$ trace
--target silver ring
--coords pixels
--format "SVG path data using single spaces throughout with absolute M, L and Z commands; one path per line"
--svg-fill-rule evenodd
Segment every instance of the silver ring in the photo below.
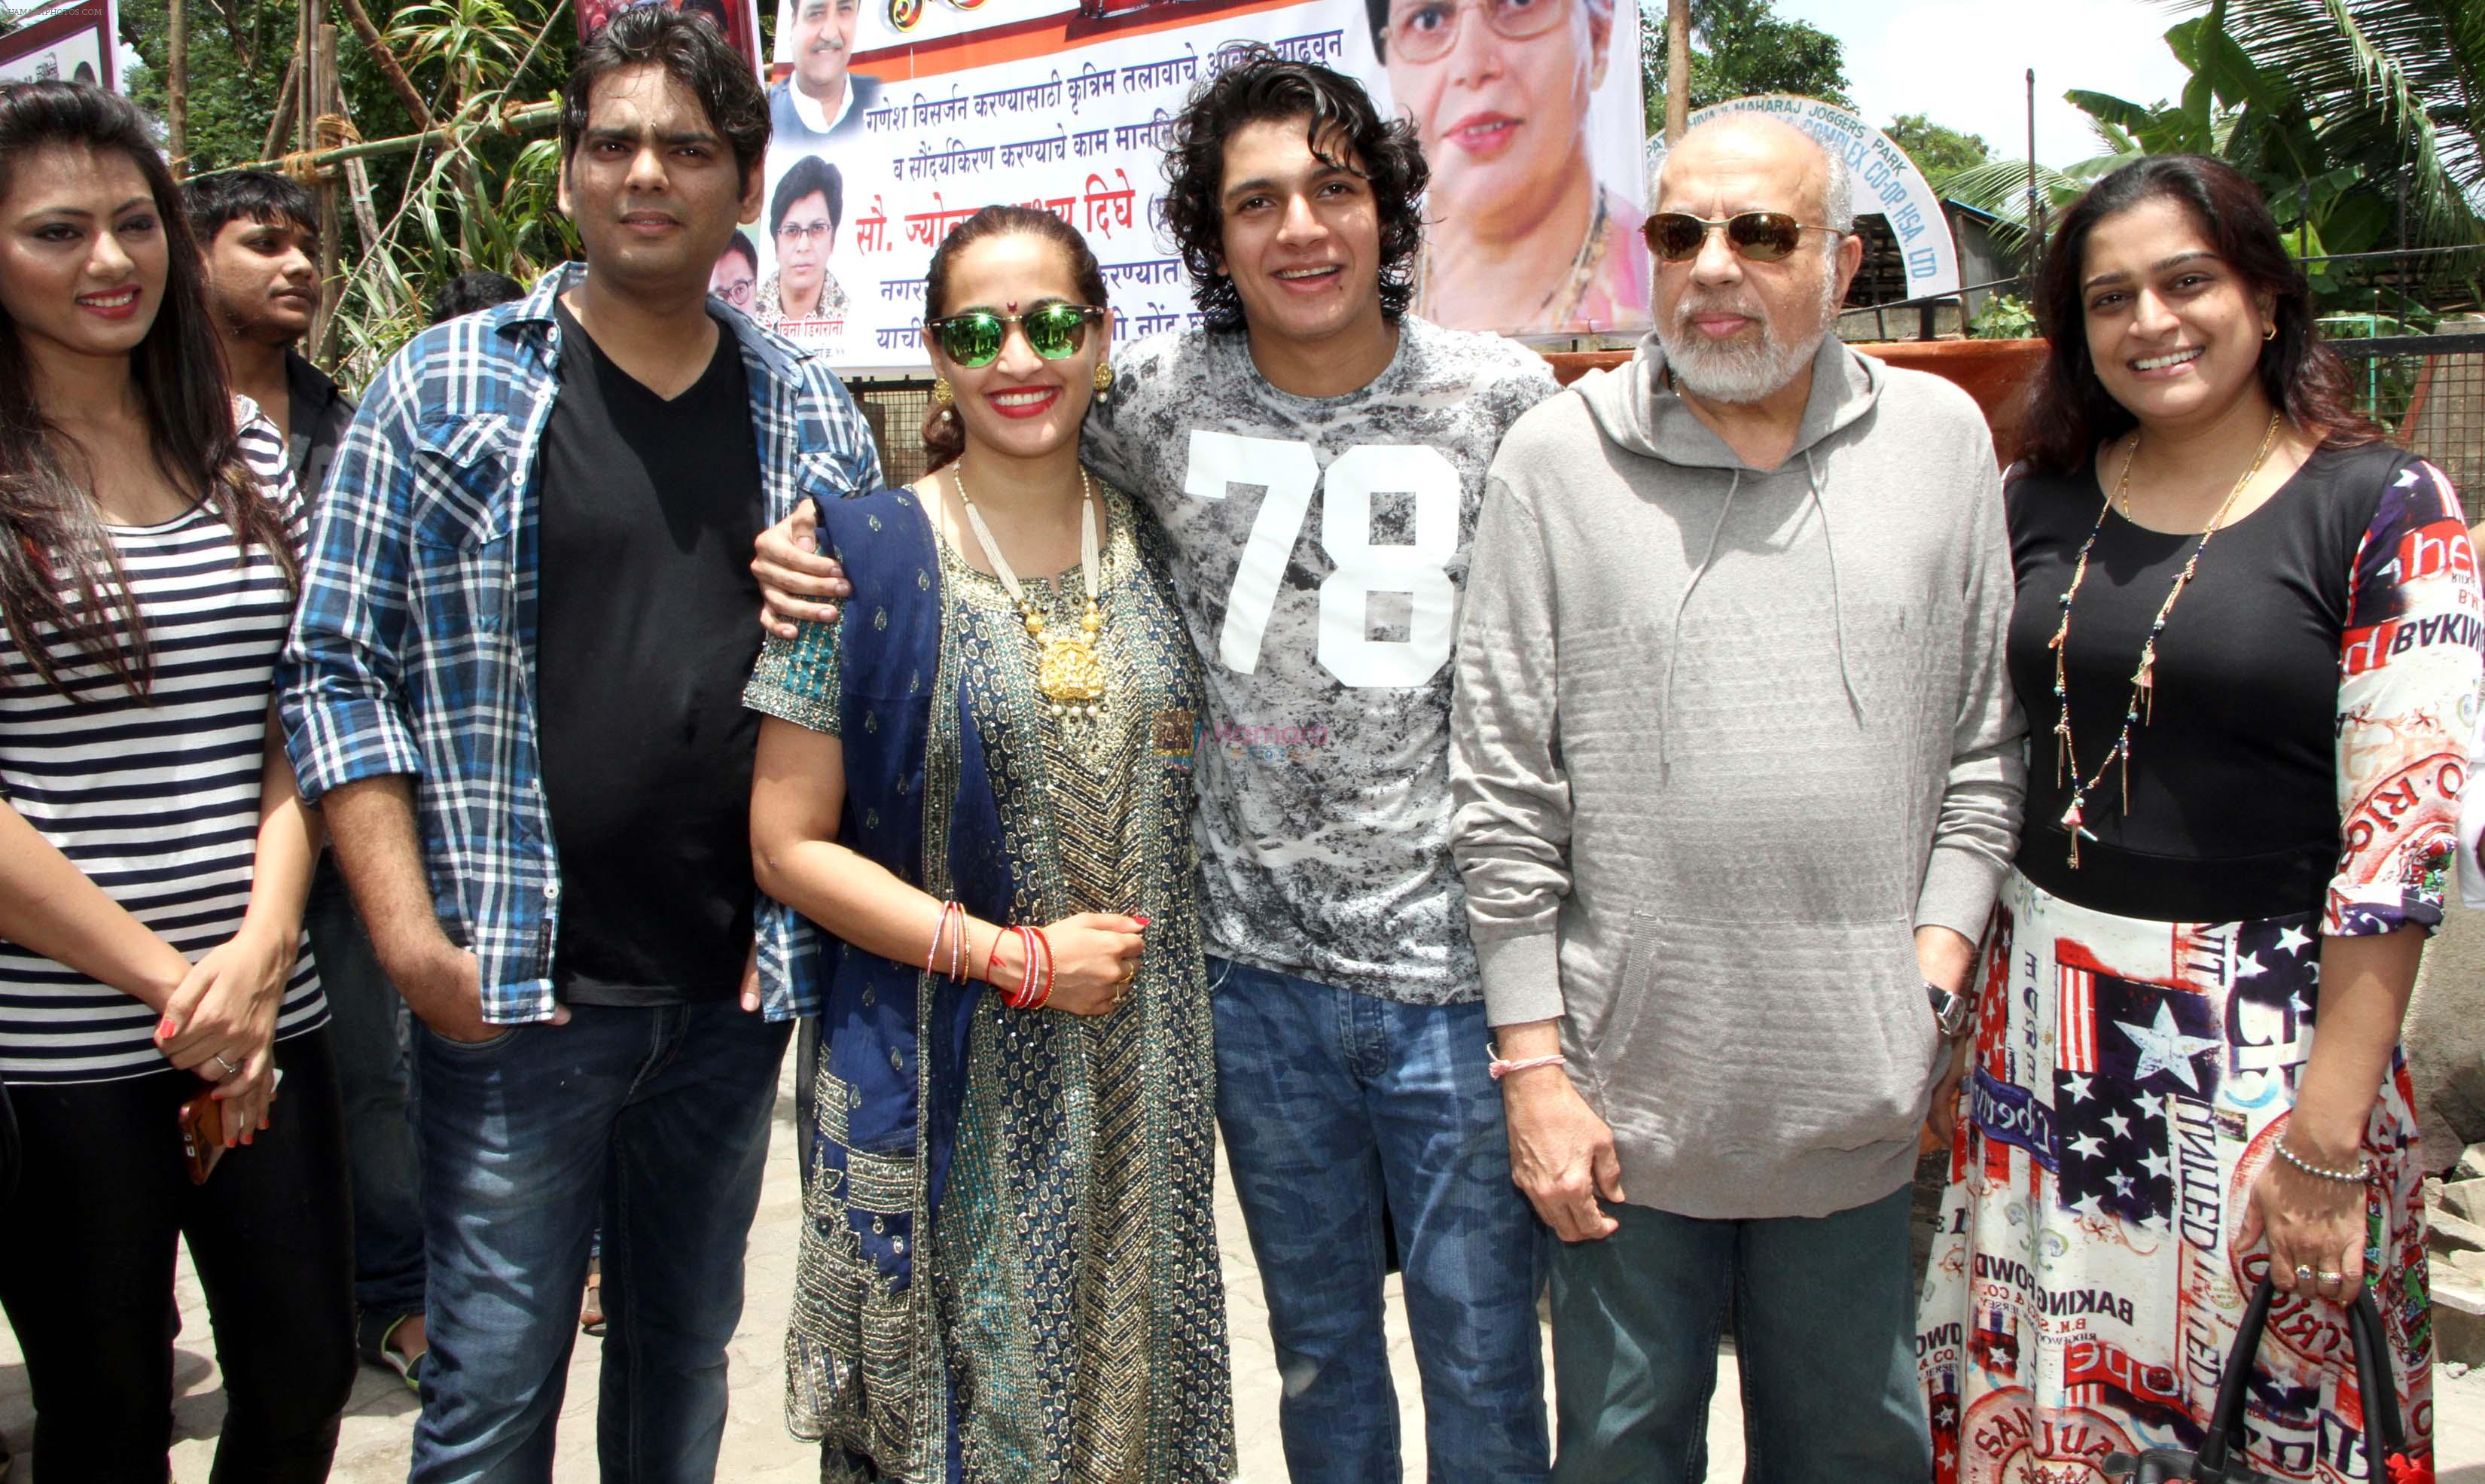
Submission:
M 2342 1283 L 2346 1278 L 2343 1272 L 2321 1271 L 2317 1275 L 2317 1280 L 2320 1284 Z
M 218 1080 L 225 1080 L 238 1074 L 241 1068 L 235 1066 L 219 1054 L 211 1054 L 211 1060 L 224 1069 L 224 1077 Z
M 2312 1282 L 2315 1276 L 2314 1269 L 2308 1263 L 2298 1263 L 2293 1270 L 2293 1275 L 2298 1284 L 2308 1284 Z

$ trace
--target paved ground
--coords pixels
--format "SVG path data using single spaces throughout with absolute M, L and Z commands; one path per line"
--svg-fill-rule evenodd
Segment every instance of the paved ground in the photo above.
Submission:
M 791 1148 L 791 1080 L 778 1107 L 778 1148 L 754 1229 L 750 1258 L 750 1301 L 731 1356 L 734 1394 L 718 1478 L 728 1482 L 815 1479 L 815 1455 L 787 1437 L 781 1423 L 780 1348 L 799 1205 Z M 1218 1222 L 1229 1295 L 1242 1482 L 1283 1484 L 1286 1474 L 1275 1425 L 1277 1382 L 1259 1281 L 1220 1170 Z M 175 1484 L 205 1484 L 223 1405 L 200 1289 L 184 1259 L 178 1283 L 185 1331 L 177 1345 L 178 1440 L 173 1456 Z M 415 1400 L 394 1378 L 366 1367 L 353 1394 L 333 1476 L 341 1484 L 401 1484 Z M 2443 1484 L 2485 1484 L 2485 1371 L 2444 1383 L 2437 1396 Z M 596 1477 L 592 1431 L 598 1347 L 587 1340 L 574 1354 L 561 1430 L 557 1484 L 591 1484 Z M 1407 1484 L 1425 1479 L 1421 1416 L 1410 1351 L 1394 1278 L 1390 1282 L 1391 1358 L 1402 1412 Z M 23 1365 L 13 1337 L 0 1326 L 0 1432 L 20 1459 L 8 1484 L 34 1484 L 25 1457 L 32 1418 Z M 1723 1358 L 1710 1432 L 1712 1478 L 1739 1478 L 1742 1461 L 1741 1420 L 1730 1356 Z

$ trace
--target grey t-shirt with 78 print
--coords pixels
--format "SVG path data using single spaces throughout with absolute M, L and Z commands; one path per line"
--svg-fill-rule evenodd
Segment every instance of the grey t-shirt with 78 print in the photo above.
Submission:
M 1497 336 L 1448 331 L 1407 315 L 1391 364 L 1362 390 L 1329 399 L 1292 396 L 1260 375 L 1242 333 L 1178 332 L 1145 338 L 1114 357 L 1118 380 L 1087 419 L 1084 453 L 1094 469 L 1142 502 L 1168 534 L 1175 586 L 1205 664 L 1210 710 L 1197 734 L 1204 921 L 1211 954 L 1398 1002 L 1445 1005 L 1482 997 L 1461 886 L 1451 858 L 1448 751 L 1455 637 L 1486 471 L 1508 426 L 1558 388 L 1542 357 Z

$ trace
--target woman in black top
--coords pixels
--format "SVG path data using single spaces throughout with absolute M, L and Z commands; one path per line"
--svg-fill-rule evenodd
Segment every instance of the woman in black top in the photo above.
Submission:
M 2026 828 L 1993 928 L 1919 1345 L 1937 1445 L 1964 1479 L 2020 1479 L 2154 1446 L 2198 1446 L 2247 1294 L 2266 1271 L 2283 1291 L 2260 1353 L 2251 1462 L 2275 1475 L 2326 1481 L 2389 1477 L 2365 1453 L 2340 1305 L 2369 1282 L 2384 1316 L 2413 1444 L 2430 1441 L 2429 1340 L 2413 1098 L 2396 1040 L 2423 939 L 2440 919 L 2477 680 L 2480 610 L 2473 553 L 2448 481 L 2350 411 L 2341 363 L 2317 340 L 2306 285 L 2255 189 L 2217 160 L 2175 155 L 2140 161 L 2100 181 L 2066 216 L 2039 279 L 2039 310 L 2053 345 L 2007 496 L 2018 589 L 2008 659 L 2033 739 Z

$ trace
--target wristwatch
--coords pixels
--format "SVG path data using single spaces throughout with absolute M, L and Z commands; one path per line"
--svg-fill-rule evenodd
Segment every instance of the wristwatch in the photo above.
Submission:
M 1924 986 L 1939 1031 L 1945 1039 L 1957 1039 L 1968 1031 L 1975 1002 L 1971 996 L 1924 981 Z

